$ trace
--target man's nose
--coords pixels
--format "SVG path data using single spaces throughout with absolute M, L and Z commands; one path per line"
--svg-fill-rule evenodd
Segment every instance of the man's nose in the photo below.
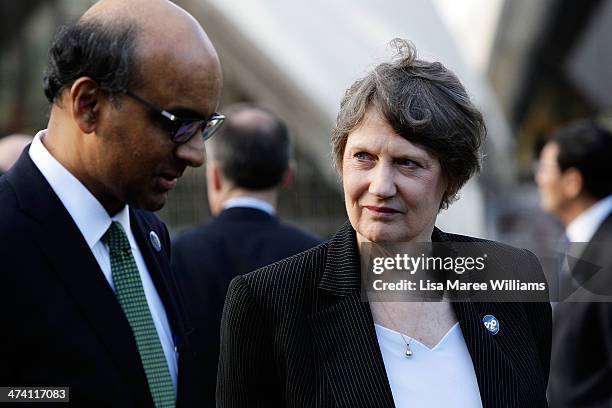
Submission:
M 202 166 L 204 162 L 205 150 L 205 143 L 200 134 L 197 134 L 185 143 L 178 145 L 175 151 L 175 155 L 180 159 L 186 162 L 190 166 L 194 167 L 198 167 Z

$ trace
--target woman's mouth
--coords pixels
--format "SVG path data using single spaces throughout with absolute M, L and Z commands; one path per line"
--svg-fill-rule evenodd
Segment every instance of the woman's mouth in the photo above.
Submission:
M 389 207 L 379 206 L 364 206 L 364 208 L 368 210 L 372 215 L 379 217 L 390 217 L 392 216 L 400 213 L 401 212 L 397 210 Z

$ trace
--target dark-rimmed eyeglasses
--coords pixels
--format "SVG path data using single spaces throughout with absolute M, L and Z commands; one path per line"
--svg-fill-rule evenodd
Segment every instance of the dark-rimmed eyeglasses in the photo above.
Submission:
M 186 143 L 195 135 L 200 131 L 203 140 L 207 140 L 212 137 L 215 132 L 220 128 L 225 118 L 225 116 L 215 112 L 208 119 L 194 118 L 183 118 L 173 114 L 163 109 L 157 105 L 141 97 L 126 89 L 122 91 L 124 93 L 163 117 L 169 124 L 171 140 L 177 143 Z

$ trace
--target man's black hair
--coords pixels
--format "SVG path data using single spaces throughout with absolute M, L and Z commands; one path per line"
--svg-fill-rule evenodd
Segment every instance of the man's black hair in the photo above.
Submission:
M 573 167 L 581 172 L 584 182 L 584 190 L 595 198 L 600 199 L 612 194 L 612 132 L 593 120 L 589 119 L 582 119 L 574 122 L 554 134 L 551 141 L 559 145 L 559 153 L 557 159 L 561 172 Z
M 112 97 L 116 93 L 133 85 L 137 71 L 137 67 L 135 55 L 136 31 L 134 24 L 126 22 L 103 23 L 93 20 L 85 20 L 70 24 L 61 28 L 55 36 L 50 47 L 48 58 L 48 63 L 43 80 L 44 91 L 49 103 L 56 103 L 63 90 L 70 87 L 78 78 L 86 76 L 92 78 L 100 88 L 109 92 Z

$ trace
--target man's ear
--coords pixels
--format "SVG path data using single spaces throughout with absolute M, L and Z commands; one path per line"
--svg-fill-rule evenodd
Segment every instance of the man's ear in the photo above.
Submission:
M 221 168 L 218 162 L 211 160 L 207 165 L 211 166 L 210 171 L 210 181 L 212 188 L 216 191 L 220 191 L 222 188 L 222 175 Z
M 584 185 L 584 181 L 583 177 L 581 173 L 577 168 L 572 167 L 565 170 L 562 175 L 563 185 L 562 189 L 564 194 L 567 198 L 572 199 L 578 197 L 581 193 L 583 189 Z
M 74 121 L 83 133 L 91 133 L 95 131 L 99 115 L 101 100 L 100 101 L 101 94 L 100 90 L 95 81 L 88 77 L 81 77 L 75 81 L 70 90 L 68 103 L 70 104 Z
M 280 186 L 282 188 L 286 188 L 290 185 L 293 180 L 297 166 L 294 160 L 290 160 L 290 161 L 281 181 Z

